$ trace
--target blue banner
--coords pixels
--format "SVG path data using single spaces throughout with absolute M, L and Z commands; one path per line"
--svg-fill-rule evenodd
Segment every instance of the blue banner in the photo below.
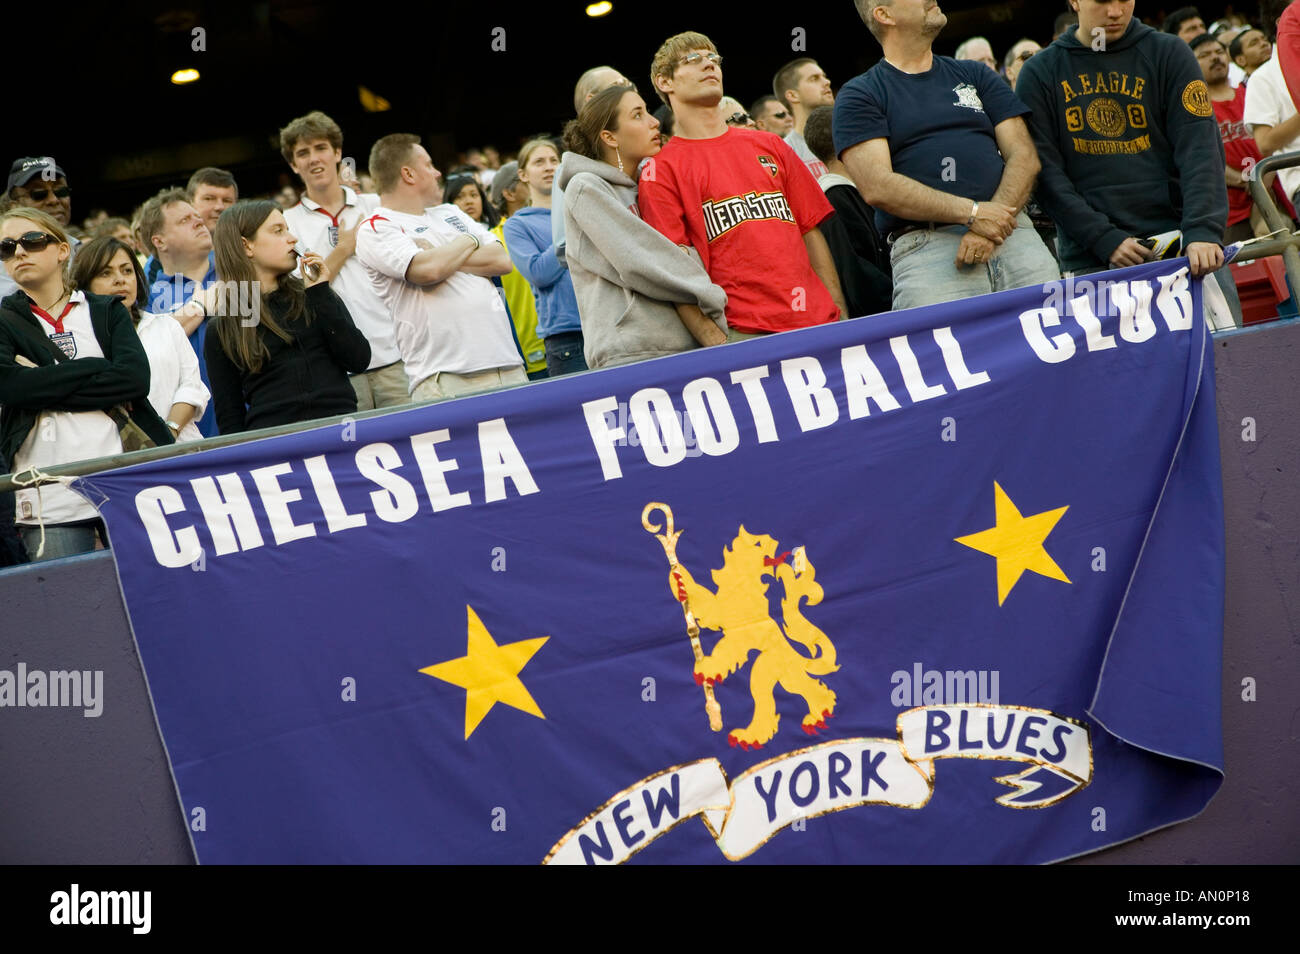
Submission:
M 1221 784 L 1220 674 L 1224 537 L 1211 339 L 1184 259 L 943 305 L 848 321 L 131 467 L 78 482 L 106 517 L 131 622 L 198 859 L 203 863 L 1046 862 L 1097 850 L 1199 814 Z

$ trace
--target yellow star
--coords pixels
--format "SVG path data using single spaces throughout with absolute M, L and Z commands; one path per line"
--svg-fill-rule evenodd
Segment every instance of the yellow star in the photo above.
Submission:
M 1044 548 L 1044 541 L 1064 513 L 1068 510 L 1068 506 L 1026 517 L 1021 514 L 1002 488 L 995 481 L 995 527 L 981 532 L 956 538 L 956 542 L 995 557 L 997 562 L 998 602 L 1001 606 L 1024 571 L 1028 570 L 1053 579 L 1071 582 Z
M 502 645 L 497 645 L 473 609 L 467 605 L 467 654 L 460 658 L 422 668 L 419 672 L 466 689 L 465 736 L 466 741 L 498 701 L 543 719 L 544 715 L 520 679 L 518 674 L 549 637 L 535 638 Z

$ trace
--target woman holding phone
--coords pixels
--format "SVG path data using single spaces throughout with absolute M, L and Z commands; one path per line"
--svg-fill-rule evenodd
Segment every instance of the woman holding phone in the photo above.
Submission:
M 276 203 L 264 200 L 242 200 L 221 213 L 213 240 L 219 284 L 214 297 L 215 334 L 209 333 L 204 347 L 219 430 L 224 434 L 356 412 L 358 399 L 347 375 L 364 372 L 370 363 L 370 344 L 356 327 L 343 301 L 329 288 L 329 272 L 322 257 L 312 252 L 301 256 L 302 280 L 292 274 L 299 263 L 296 241 Z

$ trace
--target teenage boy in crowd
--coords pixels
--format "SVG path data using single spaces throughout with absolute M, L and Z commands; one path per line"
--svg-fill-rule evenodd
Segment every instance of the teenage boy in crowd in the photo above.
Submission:
M 442 194 L 440 175 L 417 136 L 398 133 L 378 139 L 369 156 L 369 170 L 380 193 L 380 206 L 362 222 L 356 237 L 356 253 L 376 291 L 393 316 L 397 340 L 415 401 L 446 399 L 470 392 L 527 382 L 502 299 L 489 278 L 510 273 L 512 260 L 495 236 L 454 207 L 437 205 Z
M 203 219 L 210 232 L 214 232 L 221 212 L 238 201 L 238 188 L 235 178 L 229 171 L 215 167 L 202 167 L 191 176 L 186 188 L 191 204 Z
M 688 32 L 667 39 L 655 55 L 651 69 L 652 84 L 675 118 L 674 136 L 641 175 L 638 201 L 643 219 L 675 243 L 695 251 L 712 280 L 727 292 L 728 338 L 733 340 L 825 323 L 849 317 L 829 248 L 818 226 L 834 211 L 805 165 L 787 144 L 771 133 L 727 125 L 716 107 L 723 96 L 721 58 L 712 42 L 703 34 Z
M 1194 55 L 1179 34 L 1158 32 L 1134 18 L 1134 1 L 1070 0 L 1080 23 L 1024 65 L 1016 91 L 1032 111 L 1029 123 L 1042 163 L 1037 196 L 1058 226 L 1061 268 L 1077 274 L 1140 264 L 1154 256 L 1139 240 L 1178 229 L 1194 276 L 1210 273 L 1223 266 L 1222 243 L 1228 212 L 1223 150 L 1209 92 Z
M 370 344 L 372 358 L 367 371 L 349 376 L 361 410 L 395 406 L 408 403 L 410 388 L 398 346 L 392 315 L 375 290 L 363 265 L 355 256 L 357 231 L 362 221 L 379 207 L 378 195 L 361 195 L 341 183 L 343 135 L 340 127 L 325 113 L 314 111 L 292 121 L 280 131 L 281 154 L 302 181 L 305 190 L 298 204 L 283 213 L 291 233 L 299 238 L 301 252 L 314 252 L 324 257 L 332 289 L 343 300 L 355 324 Z

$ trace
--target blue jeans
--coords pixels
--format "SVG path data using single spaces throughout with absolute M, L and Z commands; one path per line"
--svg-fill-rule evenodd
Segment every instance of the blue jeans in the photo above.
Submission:
M 1040 238 L 1026 214 L 1020 212 L 1014 232 L 994 252 L 989 262 L 959 268 L 955 261 L 965 227 L 958 225 L 912 231 L 898 238 L 890 245 L 894 287 L 892 307 L 896 310 L 954 301 L 1000 291 L 1057 281 L 1061 278 L 1059 266 Z
M 559 332 L 545 338 L 545 348 L 548 376 L 553 377 L 588 370 L 584 353 L 584 339 L 581 331 Z
M 37 552 L 41 542 L 41 527 L 37 525 L 19 524 L 18 528 L 31 561 L 35 562 L 48 560 L 95 551 L 97 536 L 108 547 L 107 535 L 100 520 L 66 524 L 46 524 L 45 529 L 45 546 L 39 558 Z

